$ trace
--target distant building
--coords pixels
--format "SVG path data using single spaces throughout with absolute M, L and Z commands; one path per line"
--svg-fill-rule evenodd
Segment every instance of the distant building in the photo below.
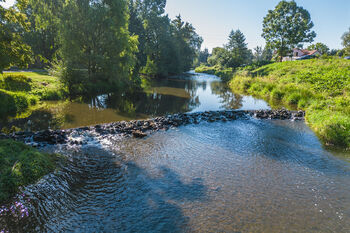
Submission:
M 316 50 L 308 50 L 304 49 L 294 48 L 292 53 L 291 56 L 287 57 L 283 57 L 282 61 L 292 61 L 297 60 L 297 59 L 307 55 L 320 55 L 320 53 Z

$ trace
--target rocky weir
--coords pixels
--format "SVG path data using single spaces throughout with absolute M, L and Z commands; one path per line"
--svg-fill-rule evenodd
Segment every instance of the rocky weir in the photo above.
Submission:
M 72 135 L 78 135 L 88 133 L 90 137 L 103 137 L 110 135 L 132 136 L 138 138 L 143 138 L 154 132 L 162 130 L 167 130 L 171 128 L 189 124 L 197 124 L 204 121 L 209 122 L 216 122 L 220 121 L 224 122 L 233 120 L 254 118 L 259 119 L 267 119 L 290 120 L 294 121 L 299 120 L 304 120 L 305 112 L 303 111 L 291 111 L 284 109 L 278 110 L 234 110 L 210 111 L 191 113 L 181 113 L 159 117 L 151 119 L 143 120 L 123 121 L 100 125 L 63 130 L 47 130 L 36 132 L 18 132 L 8 135 L 4 134 L 0 134 L 0 139 L 12 139 L 26 143 L 35 147 L 41 147 L 49 145 L 65 144 L 78 145 L 83 145 L 89 143 L 85 140 L 77 139 L 77 137 L 72 137 Z

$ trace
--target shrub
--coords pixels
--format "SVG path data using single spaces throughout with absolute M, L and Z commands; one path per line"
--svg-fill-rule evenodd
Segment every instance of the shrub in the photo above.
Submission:
M 59 155 L 52 154 L 48 154 L 42 153 L 22 143 L 9 140 L 0 140 L 0 202 L 3 202 L 7 200 L 16 193 L 17 193 L 20 186 L 24 186 L 35 182 L 39 179 L 44 175 L 54 170 Z
M 30 83 L 32 82 L 31 79 L 23 75 L 14 74 L 10 74 L 4 76 L 0 83 L 0 87 L 3 89 L 10 91 L 29 91 L 31 90 L 31 86 Z
M 24 93 L 16 93 L 5 91 L 0 90 L 0 115 L 2 116 L 11 115 L 15 115 L 26 110 L 30 104 L 27 97 Z

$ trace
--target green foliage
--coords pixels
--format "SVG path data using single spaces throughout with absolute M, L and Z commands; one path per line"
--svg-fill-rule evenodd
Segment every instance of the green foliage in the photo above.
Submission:
M 344 47 L 345 53 L 348 55 L 350 55 L 350 27 L 349 30 L 343 34 L 342 39 L 342 44 Z
M 267 65 L 254 70 L 249 73 L 237 72 L 235 77 L 231 81 L 230 85 L 232 89 L 260 97 L 270 102 L 273 107 L 276 103 L 282 103 L 292 109 L 304 109 L 307 113 L 306 118 L 309 125 L 320 137 L 327 145 L 333 145 L 345 147 L 350 147 L 350 61 L 342 59 L 336 59 L 319 59 L 289 62 L 277 63 Z
M 31 84 L 30 86 L 31 80 L 32 79 L 28 79 L 26 76 L 22 75 L 10 75 L 12 74 L 4 76 L 2 80 L 0 78 L 0 88 L 3 89 L 10 91 L 30 91 L 31 89 Z
M 316 36 L 315 32 L 310 30 L 313 26 L 309 12 L 303 8 L 297 5 L 295 1 L 290 1 L 290 2 L 283 0 L 278 4 L 274 10 L 270 10 L 264 19 L 263 24 L 263 31 L 262 36 L 266 41 L 268 47 L 272 48 L 277 50 L 277 53 L 280 59 L 285 56 L 287 56 L 290 51 L 299 44 L 307 42 L 312 42 Z
M 28 110 L 29 107 L 37 104 L 41 100 L 59 100 L 64 99 L 67 95 L 65 90 L 61 86 L 60 82 L 56 77 L 48 76 L 46 72 L 42 71 L 40 72 L 19 72 L 7 73 L 1 78 L 0 76 L 0 113 L 1 117 L 15 116 Z
M 208 58 L 208 62 L 210 66 L 220 66 L 224 67 L 227 62 L 227 60 L 228 54 L 226 49 L 225 48 L 217 47 L 215 48 L 213 48 L 211 56 Z
M 129 0 L 130 19 L 129 28 L 131 34 L 138 36 L 139 45 L 138 48 L 136 70 L 140 70 L 143 74 L 160 77 L 172 74 L 178 74 L 189 70 L 192 66 L 199 52 L 202 42 L 202 38 L 198 36 L 193 26 L 187 22 L 183 22 L 180 15 L 171 21 L 168 16 L 164 15 L 166 2 L 165 0 L 150 1 L 146 0 Z
M 13 7 L 6 9 L 0 5 L 0 74 L 5 69 L 15 65 L 21 67 L 26 67 L 31 60 L 31 50 L 29 46 L 24 43 L 22 37 L 21 32 L 28 29 L 29 25 L 24 14 L 20 13 L 18 10 L 24 8 L 23 1 L 18 2 L 17 7 Z
M 250 63 L 252 58 L 252 53 L 247 47 L 246 39 L 244 35 L 240 30 L 236 30 L 236 31 L 232 30 L 230 33 L 228 43 L 224 46 L 227 51 L 227 60 L 226 64 L 222 64 L 226 67 L 237 68 L 241 66 L 246 65 Z
M 128 84 L 132 73 L 135 60 L 133 53 L 137 50 L 137 38 L 129 36 L 128 27 L 128 13 L 126 1 L 122 0 L 118 0 L 102 2 L 89 0 L 79 1 L 70 0 L 66 2 L 63 7 L 62 12 L 59 16 L 60 28 L 59 26 L 60 42 L 61 46 L 58 52 L 62 58 L 62 65 L 64 70 L 62 79 L 70 91 L 74 90 L 76 85 L 83 84 L 79 87 L 85 88 L 87 84 L 92 84 L 98 82 L 108 83 L 111 88 Z
M 321 55 L 328 54 L 329 50 L 328 46 L 322 43 L 315 43 L 317 44 L 313 44 L 307 47 L 308 50 L 317 50 Z
M 207 64 L 208 62 L 209 55 L 210 55 L 208 50 L 206 47 L 204 50 L 199 52 L 198 59 L 199 64 Z
M 24 111 L 33 103 L 32 97 L 28 96 L 24 93 L 18 92 L 18 93 L 2 90 L 0 88 L 0 117 L 4 117 L 8 115 L 15 115 Z
M 34 149 L 22 143 L 9 140 L 0 140 L 0 203 L 5 202 L 19 191 L 19 187 L 34 183 L 43 176 L 48 173 L 54 171 L 58 157 L 58 155 L 41 153 Z
M 232 77 L 233 73 L 233 69 L 231 68 L 224 69 L 218 66 L 211 67 L 205 66 L 200 66 L 195 69 L 195 72 L 200 73 L 205 73 L 215 75 L 221 78 L 225 81 L 228 80 Z
M 229 36 L 228 42 L 223 48 L 219 47 L 214 48 L 211 55 L 208 59 L 208 64 L 211 66 L 216 66 L 226 68 L 231 68 L 235 69 L 245 65 L 250 64 L 253 56 L 251 51 L 247 48 L 247 44 L 245 41 L 245 37 L 240 30 L 235 30 L 237 31 L 232 30 Z

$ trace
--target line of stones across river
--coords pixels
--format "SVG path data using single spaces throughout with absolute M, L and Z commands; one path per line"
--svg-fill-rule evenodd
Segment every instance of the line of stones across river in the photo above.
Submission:
M 142 120 L 124 121 L 100 125 L 64 130 L 47 130 L 36 132 L 18 132 L 8 135 L 0 134 L 0 139 L 12 139 L 24 142 L 36 146 L 44 146 L 48 144 L 52 145 L 57 144 L 84 144 L 80 141 L 71 140 L 69 136 L 74 133 L 90 132 L 97 136 L 116 134 L 125 135 L 131 135 L 137 138 L 142 138 L 153 132 L 161 130 L 167 130 L 172 127 L 176 127 L 188 124 L 197 124 L 203 121 L 211 122 L 224 121 L 230 121 L 238 119 L 248 119 L 252 117 L 259 119 L 299 120 L 304 120 L 305 112 L 303 111 L 291 111 L 284 109 L 279 110 L 234 110 L 212 111 L 189 113 L 182 113 L 158 117 L 152 119 Z

